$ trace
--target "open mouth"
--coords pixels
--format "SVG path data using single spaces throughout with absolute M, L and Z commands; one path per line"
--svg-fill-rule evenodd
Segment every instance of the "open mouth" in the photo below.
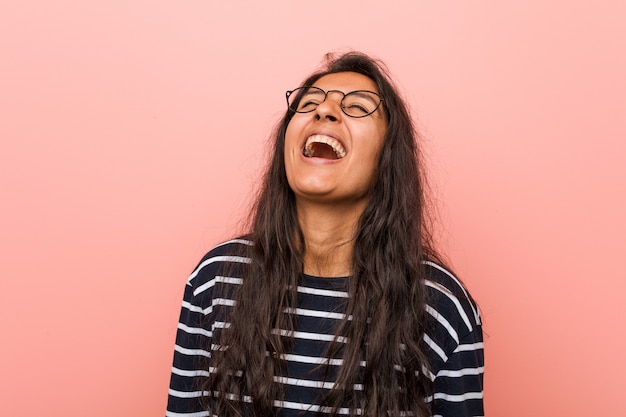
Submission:
M 303 151 L 304 156 L 311 158 L 335 159 L 343 159 L 346 155 L 346 151 L 339 141 L 331 137 L 323 135 L 313 135 L 307 139 Z

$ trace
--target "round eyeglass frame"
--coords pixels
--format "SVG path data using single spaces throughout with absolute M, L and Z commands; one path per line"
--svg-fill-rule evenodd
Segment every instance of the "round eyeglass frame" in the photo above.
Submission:
M 290 90 L 286 91 L 286 98 L 288 109 L 296 113 L 309 113 L 315 111 L 319 105 L 325 102 L 329 93 L 334 92 L 342 94 L 342 98 L 340 102 L 340 107 L 343 113 L 352 118 L 363 118 L 372 115 L 380 106 L 385 100 L 381 95 L 373 91 L 367 90 L 357 90 L 346 93 L 339 90 L 330 90 L 326 91 L 316 86 L 303 86 Z M 366 114 L 358 116 L 353 115 L 346 112 L 343 102 L 345 97 L 354 93 L 369 93 L 374 95 L 379 98 L 379 101 L 375 108 L 370 112 Z M 313 108 L 305 111 L 300 111 L 290 106 L 289 100 L 293 93 L 306 89 L 313 89 L 318 90 L 324 93 L 324 100 Z

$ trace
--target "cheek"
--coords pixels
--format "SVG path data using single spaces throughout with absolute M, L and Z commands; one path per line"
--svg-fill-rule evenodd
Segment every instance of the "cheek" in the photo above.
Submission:
M 368 177 L 372 180 L 377 174 L 380 163 L 383 147 L 383 138 L 373 143 L 369 149 L 367 155 L 364 155 L 362 163 L 363 168 L 367 171 Z
M 379 162 L 383 148 L 385 139 L 385 135 L 384 132 L 377 132 L 378 134 L 373 137 L 369 143 L 367 157 L 370 163 L 378 167 Z

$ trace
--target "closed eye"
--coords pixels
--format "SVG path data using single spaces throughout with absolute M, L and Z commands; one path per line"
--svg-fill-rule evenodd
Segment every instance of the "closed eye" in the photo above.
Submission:
M 354 116 L 363 115 L 369 114 L 371 111 L 365 105 L 358 103 L 351 103 L 348 105 L 343 107 L 345 111 Z
M 352 111 L 353 112 L 361 112 L 364 114 L 370 113 L 369 112 L 369 110 L 364 106 L 358 103 L 353 103 L 348 106 L 343 107 L 345 108 Z
M 303 100 L 298 107 L 298 110 L 302 111 L 303 110 L 313 110 L 320 104 L 319 100 Z

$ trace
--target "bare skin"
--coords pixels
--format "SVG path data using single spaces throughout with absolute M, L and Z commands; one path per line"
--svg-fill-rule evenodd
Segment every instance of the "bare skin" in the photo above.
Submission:
M 312 112 L 295 114 L 286 131 L 285 156 L 287 178 L 296 197 L 297 214 L 305 240 L 304 263 L 304 274 L 325 277 L 343 277 L 351 275 L 354 238 L 358 222 L 369 200 L 369 189 L 374 177 L 387 126 L 383 110 L 379 109 L 367 117 L 355 118 L 344 115 L 340 106 L 342 94 L 333 93 Z M 360 74 L 347 72 L 327 75 L 314 84 L 326 91 L 340 91 L 345 93 L 357 90 L 376 91 L 376 85 L 368 78 Z M 325 153 L 306 155 L 303 151 L 306 139 L 323 136 L 341 143 L 346 156 L 333 159 L 334 153 Z
M 352 266 L 351 261 L 356 225 L 364 207 L 353 207 L 349 208 L 336 206 L 303 204 L 298 204 L 298 217 L 305 238 L 304 273 L 310 275 L 324 277 L 343 277 L 351 275 Z

